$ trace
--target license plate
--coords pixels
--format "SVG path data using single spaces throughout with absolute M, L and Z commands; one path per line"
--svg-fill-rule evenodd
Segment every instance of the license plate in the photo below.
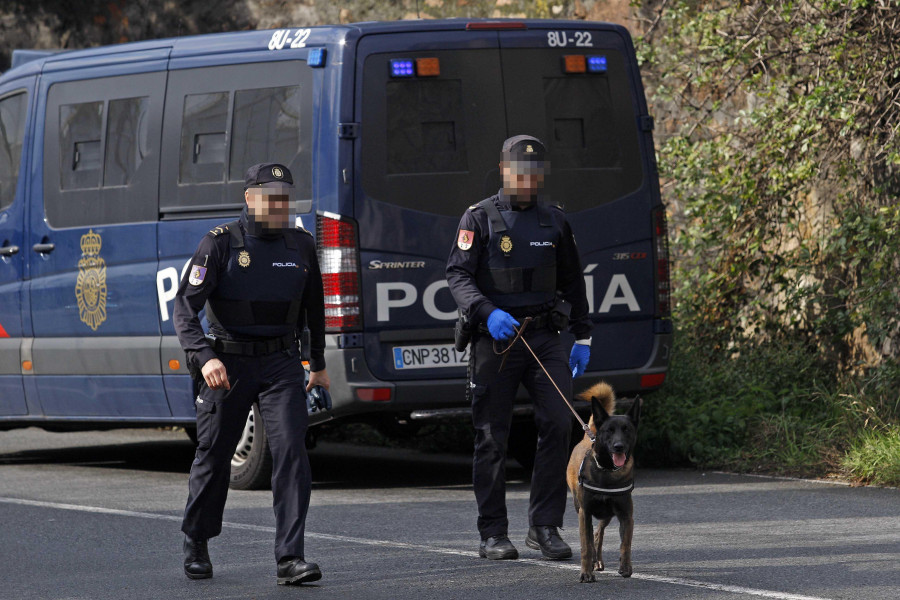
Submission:
M 466 366 L 468 361 L 468 348 L 462 352 L 457 351 L 452 343 L 443 345 L 428 345 L 393 347 L 394 368 L 399 370 Z

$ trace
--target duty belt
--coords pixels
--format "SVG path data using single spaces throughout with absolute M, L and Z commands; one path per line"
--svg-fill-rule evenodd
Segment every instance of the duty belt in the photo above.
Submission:
M 292 348 L 296 348 L 296 342 L 294 334 L 292 333 L 279 338 L 273 338 L 249 342 L 244 342 L 214 338 L 208 338 L 213 349 L 218 352 L 229 354 L 236 354 L 248 356 L 260 356 Z
M 552 328 L 552 325 L 549 312 L 545 312 L 531 317 L 530 326 L 531 329 Z M 479 332 L 486 334 L 490 333 L 487 327 L 486 323 L 479 322 L 478 327 Z M 511 313 L 514 318 L 521 323 L 529 315 L 516 315 Z

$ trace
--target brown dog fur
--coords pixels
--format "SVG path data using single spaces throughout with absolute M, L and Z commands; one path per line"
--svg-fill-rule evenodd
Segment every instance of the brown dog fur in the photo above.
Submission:
M 631 493 L 616 495 L 606 495 L 587 490 L 579 482 L 579 472 L 584 462 L 585 480 L 598 487 L 597 481 L 591 481 L 591 477 L 602 480 L 599 485 L 605 489 L 624 486 L 633 481 L 633 449 L 641 402 L 638 397 L 627 416 L 612 416 L 615 408 L 615 396 L 612 387 L 600 381 L 577 397 L 592 403 L 592 415 L 588 425 L 598 440 L 593 444 L 586 434 L 573 450 L 567 469 L 567 482 L 572 494 L 579 521 L 581 548 L 581 582 L 595 582 L 593 570 L 604 571 L 601 552 L 605 528 L 614 516 L 618 518 L 621 542 L 618 573 L 627 578 L 632 574 L 631 549 L 634 522 Z M 625 464 L 616 470 L 594 468 L 598 459 L 612 464 L 606 448 L 601 446 L 601 435 L 607 432 L 603 428 L 624 430 L 630 442 L 627 451 Z M 593 517 L 600 519 L 595 537 L 593 531 Z M 589 455 L 596 451 L 596 458 Z

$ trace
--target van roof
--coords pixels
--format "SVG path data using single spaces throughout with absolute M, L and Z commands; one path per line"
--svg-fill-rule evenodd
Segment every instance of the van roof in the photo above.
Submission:
M 276 28 L 272 29 L 217 33 L 132 42 L 74 50 L 49 52 L 37 51 L 28 56 L 29 60 L 3 73 L 3 79 L 14 78 L 31 75 L 47 70 L 60 70 L 73 67 L 73 61 L 89 64 L 102 57 L 108 60 L 123 61 L 157 58 L 168 49 L 170 59 L 210 54 L 236 53 L 264 49 Z M 538 19 L 482 19 L 455 18 L 443 19 L 362 22 L 343 25 L 327 25 L 308 27 L 318 33 L 315 40 L 311 40 L 310 46 L 338 43 L 349 38 L 372 34 L 465 30 L 469 23 L 500 23 L 523 22 L 533 28 L 580 29 L 589 28 L 625 31 L 624 27 L 608 23 Z

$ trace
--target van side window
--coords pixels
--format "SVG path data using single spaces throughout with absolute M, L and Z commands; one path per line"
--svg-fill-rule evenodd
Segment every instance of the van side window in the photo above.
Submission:
M 229 96 L 228 92 L 207 94 L 194 94 L 185 96 L 183 106 L 183 119 L 181 139 L 181 156 L 179 182 L 190 183 L 222 181 L 224 176 L 226 139 L 226 128 Z
M 48 223 L 55 228 L 106 224 L 154 221 L 158 218 L 158 182 L 159 146 L 166 72 L 160 72 L 59 82 L 51 85 L 48 92 L 46 126 L 43 143 L 44 209 Z
M 161 172 L 160 214 L 163 219 L 194 217 L 215 214 L 229 214 L 243 207 L 243 183 L 245 170 L 254 163 L 277 162 L 287 165 L 293 174 L 298 199 L 311 199 L 312 148 L 312 71 L 303 60 L 282 61 L 170 70 L 167 88 Z
M 27 93 L 19 93 L 0 100 L 0 211 L 11 205 L 15 198 L 24 137 L 27 104 Z
M 60 189 L 99 188 L 101 166 L 101 144 L 103 109 L 103 102 L 89 102 L 85 103 L 63 105 L 59 106 L 60 183 Z
M 242 180 L 247 166 L 257 163 L 257 157 L 271 156 L 280 157 L 292 157 L 298 153 L 301 127 L 300 114 L 300 92 L 297 86 L 247 90 L 238 90 L 235 94 L 235 99 L 229 181 Z
M 149 114 L 150 100 L 148 96 L 109 101 L 109 105 L 104 176 L 104 186 L 119 186 L 128 185 L 145 157 L 149 154 Z

